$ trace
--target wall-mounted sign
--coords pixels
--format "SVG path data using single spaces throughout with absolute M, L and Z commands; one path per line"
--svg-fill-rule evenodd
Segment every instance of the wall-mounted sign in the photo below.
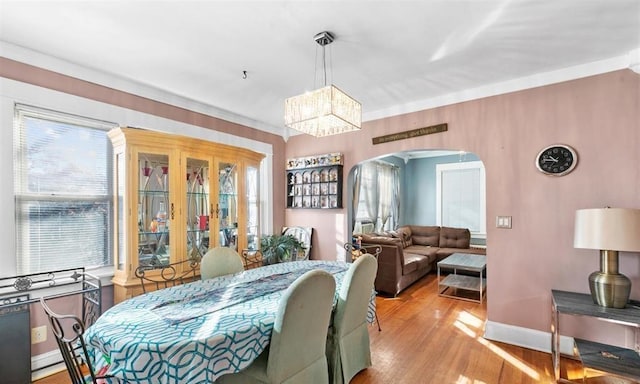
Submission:
M 448 129 L 447 123 L 442 123 L 444 124 L 440 124 L 422 128 L 407 131 L 386 135 L 372 138 L 372 142 L 374 145 L 388 142 L 406 139 L 426 135 L 447 131 Z

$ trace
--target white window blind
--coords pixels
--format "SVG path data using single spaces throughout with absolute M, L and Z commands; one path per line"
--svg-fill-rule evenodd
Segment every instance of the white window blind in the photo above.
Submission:
M 468 228 L 470 232 L 478 237 L 486 236 L 485 178 L 484 167 L 481 161 L 441 164 L 436 165 L 437 181 L 437 225 L 462 228 Z
M 112 216 L 112 152 L 110 140 L 105 134 L 117 124 L 104 122 L 23 105 L 16 105 L 14 135 L 14 185 L 16 204 L 16 253 L 18 274 L 23 274 L 77 267 L 94 267 L 112 264 L 111 238 Z

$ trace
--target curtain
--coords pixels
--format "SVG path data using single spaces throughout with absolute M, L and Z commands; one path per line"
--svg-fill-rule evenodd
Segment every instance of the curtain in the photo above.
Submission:
M 364 192 L 364 200 L 367 216 L 370 221 L 374 223 L 374 228 L 378 230 L 377 220 L 378 216 L 379 198 L 377 184 L 378 186 L 377 163 L 375 162 L 367 162 L 362 165 L 362 170 L 361 193 Z
M 393 201 L 392 212 L 388 226 L 388 230 L 393 230 L 398 226 L 398 222 L 400 215 L 400 191 L 401 193 L 400 184 L 400 172 L 399 168 L 395 167 L 393 169 L 393 179 L 392 183 L 393 187 Z
M 357 219 L 357 215 L 359 207 L 360 192 L 361 182 L 362 176 L 361 178 L 362 167 L 361 165 L 357 165 L 354 170 L 353 175 L 353 185 L 352 208 L 352 214 L 351 227 L 352 231 L 355 231 L 356 223 Z
M 373 232 L 394 229 L 398 222 L 400 210 L 400 169 L 395 165 L 379 161 L 369 161 L 357 166 L 354 172 L 352 210 L 353 214 L 352 221 L 354 231 L 360 231 L 360 222 L 372 222 Z
M 385 229 L 388 220 L 392 212 L 392 209 L 394 197 L 394 180 L 393 173 L 394 167 L 386 164 L 378 163 L 377 168 L 378 184 L 377 182 L 378 190 L 379 212 L 380 224 L 379 228 L 376 224 L 376 231 Z

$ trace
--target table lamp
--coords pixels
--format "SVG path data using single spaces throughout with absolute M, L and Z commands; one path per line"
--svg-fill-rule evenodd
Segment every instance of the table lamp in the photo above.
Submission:
M 607 208 L 596 209 L 582 209 L 576 211 L 575 221 L 574 248 L 596 249 L 600 250 L 600 270 L 589 275 L 589 284 L 591 295 L 595 304 L 605 307 L 614 308 L 624 308 L 630 297 L 631 281 L 618 271 L 618 251 L 640 252 L 640 209 Z

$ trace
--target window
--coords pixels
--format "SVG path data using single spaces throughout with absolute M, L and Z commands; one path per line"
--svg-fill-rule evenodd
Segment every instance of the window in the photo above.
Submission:
M 26 274 L 75 267 L 98 267 L 112 264 L 113 259 L 111 245 L 113 208 L 112 179 L 112 148 L 106 133 L 117 125 L 114 124 L 22 105 L 15 105 L 14 149 L 14 188 L 16 204 L 16 240 L 17 274 Z
M 438 225 L 463 228 L 468 228 L 474 238 L 486 238 L 485 175 L 484 167 L 481 161 L 441 164 L 436 164 L 437 185 L 436 198 L 437 202 L 436 217 Z
M 356 220 L 354 232 L 359 233 L 367 233 L 375 231 L 387 230 L 391 230 L 396 227 L 399 214 L 399 169 L 394 165 L 379 161 L 370 161 L 362 164 L 359 168 L 359 188 L 357 209 L 355 209 Z

